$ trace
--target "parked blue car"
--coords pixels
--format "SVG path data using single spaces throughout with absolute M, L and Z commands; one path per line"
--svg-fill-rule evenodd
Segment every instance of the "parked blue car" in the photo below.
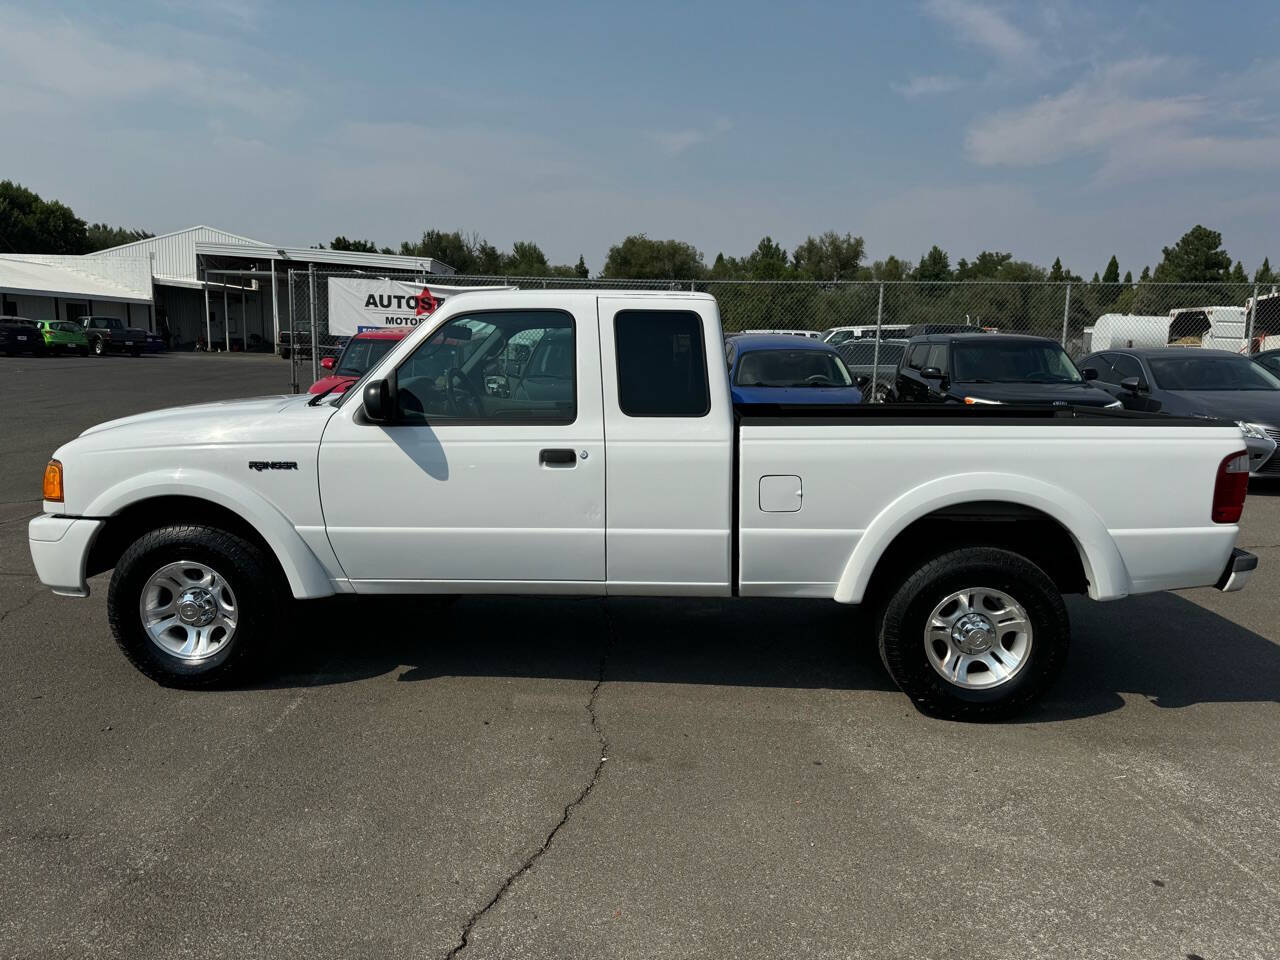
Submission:
M 726 357 L 729 369 L 731 392 L 734 403 L 805 404 L 857 404 L 862 402 L 862 393 L 844 361 L 833 346 L 818 340 L 778 334 L 754 334 L 729 337 L 726 342 Z

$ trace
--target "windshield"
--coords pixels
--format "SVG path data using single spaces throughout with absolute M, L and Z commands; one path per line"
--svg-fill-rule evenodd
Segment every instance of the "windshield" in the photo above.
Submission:
M 107 318 L 99 320 L 100 325 L 106 329 L 117 330 L 123 329 L 123 325 L 122 321 L 116 318 Z
M 1187 356 L 1152 358 L 1149 362 L 1156 385 L 1164 389 L 1174 391 L 1213 391 L 1246 390 L 1269 391 L 1280 390 L 1280 379 L 1249 359 L 1232 356 L 1195 356 L 1189 352 Z
M 373 365 L 383 358 L 399 341 L 390 339 L 357 339 L 350 340 L 334 371 L 334 375 L 358 377 L 362 375 Z
M 990 340 L 979 343 L 955 342 L 953 346 L 952 379 L 961 382 L 980 382 L 1083 383 L 1083 379 L 1063 349 L 1057 343 L 1028 341 L 1023 342 Z
M 850 364 L 857 366 L 872 366 L 876 359 L 874 340 L 848 342 L 841 346 L 841 356 Z M 904 352 L 904 345 L 898 344 L 880 343 L 878 361 L 880 366 L 897 366 Z
M 846 387 L 853 384 L 844 362 L 836 355 L 817 350 L 784 350 L 756 350 L 745 353 L 740 357 L 735 382 L 738 386 L 779 387 L 827 386 Z

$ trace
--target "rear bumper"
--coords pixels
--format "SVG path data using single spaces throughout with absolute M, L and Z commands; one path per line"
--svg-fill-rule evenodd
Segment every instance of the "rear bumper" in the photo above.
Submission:
M 1235 547 L 1232 553 L 1227 565 L 1215 586 L 1224 592 L 1233 592 L 1243 589 L 1252 575 L 1258 564 L 1258 556 Z
M 28 531 L 30 553 L 40 581 L 51 588 L 55 594 L 87 598 L 89 592 L 85 573 L 87 556 L 94 539 L 105 521 L 97 519 L 75 518 L 44 514 L 31 520 Z

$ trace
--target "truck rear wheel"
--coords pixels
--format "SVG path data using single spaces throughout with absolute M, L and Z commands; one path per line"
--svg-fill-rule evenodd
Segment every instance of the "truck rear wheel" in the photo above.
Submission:
M 879 634 L 881 657 L 890 675 L 922 712 L 950 720 L 989 720 L 1005 718 L 1029 707 L 1056 677 L 1066 658 L 1070 624 L 1061 596 L 1050 578 L 1028 559 L 1005 549 L 981 547 L 955 550 L 932 559 L 905 581 L 886 606 Z
M 222 686 L 242 680 L 265 658 L 275 637 L 277 614 L 284 586 L 274 564 L 258 545 L 226 531 L 203 525 L 174 525 L 150 531 L 133 543 L 117 563 L 108 592 L 108 618 L 117 644 L 139 670 L 162 685 L 187 688 Z

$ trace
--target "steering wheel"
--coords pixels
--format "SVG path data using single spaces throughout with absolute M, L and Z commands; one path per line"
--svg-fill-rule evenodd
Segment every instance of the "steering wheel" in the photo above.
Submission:
M 828 376 L 824 374 L 815 374 L 806 378 L 804 382 L 808 385 L 832 385 L 832 382 Z
M 466 413 L 478 413 L 480 409 L 480 398 L 474 386 L 461 369 L 455 366 L 450 368 L 446 375 L 446 398 L 447 408 L 450 415 L 457 416 L 461 415 L 463 411 L 463 400 L 468 404 Z

